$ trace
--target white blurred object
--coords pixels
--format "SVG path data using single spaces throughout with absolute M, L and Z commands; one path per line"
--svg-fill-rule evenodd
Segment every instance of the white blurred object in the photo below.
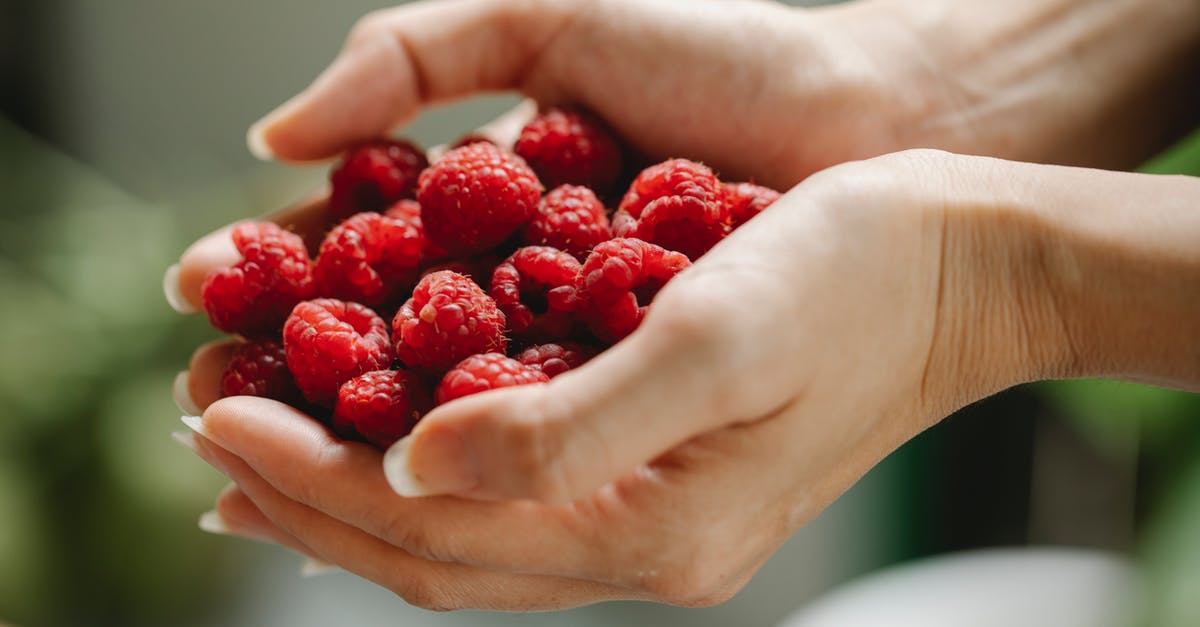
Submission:
M 1116 554 L 1092 550 L 1057 548 L 975 550 L 899 566 L 853 581 L 824 596 L 785 620 L 779 627 L 1016 627 L 1127 627 L 1135 622 L 1140 577 L 1130 561 Z

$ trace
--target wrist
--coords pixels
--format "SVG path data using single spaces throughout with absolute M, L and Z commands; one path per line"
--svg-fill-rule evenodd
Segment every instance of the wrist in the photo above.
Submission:
M 947 344 L 960 346 L 960 357 L 987 370 L 978 375 L 986 393 L 1025 381 L 1050 378 L 1109 377 L 1200 390 L 1200 245 L 1200 179 L 1146 175 L 1017 163 L 975 158 L 959 158 L 970 175 L 957 178 L 948 194 L 943 280 L 956 312 L 947 315 Z

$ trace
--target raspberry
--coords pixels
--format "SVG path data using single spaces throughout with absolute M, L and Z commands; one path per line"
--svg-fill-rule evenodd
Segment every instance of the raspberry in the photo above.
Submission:
M 308 401 L 327 407 L 332 406 L 341 385 L 346 381 L 365 372 L 386 368 L 392 360 L 391 349 L 385 322 L 370 309 L 360 304 L 332 299 L 318 299 L 298 303 L 283 327 L 283 339 L 287 364 L 304 396 Z
M 622 158 L 620 146 L 606 126 L 593 116 L 578 112 L 552 109 L 534 118 L 522 130 L 515 144 L 514 151 L 526 160 L 547 187 L 569 184 L 588 186 L 603 195 L 609 193 L 622 170 Z
M 330 206 L 333 217 L 340 219 L 364 211 L 381 212 L 398 199 L 412 197 L 419 175 L 429 165 L 424 152 L 412 143 L 402 140 L 376 139 L 351 148 L 330 174 L 331 187 Z
M 423 277 L 416 287 L 412 298 L 405 302 L 395 316 L 392 327 L 397 356 L 406 366 L 436 371 L 447 369 L 471 354 L 493 351 L 504 352 L 507 342 L 504 336 L 505 318 L 492 299 L 472 280 L 460 274 L 448 271 L 438 271 Z
M 343 383 L 339 389 L 333 415 L 333 424 L 336 431 L 343 433 L 356 433 L 374 445 L 385 449 L 410 432 L 422 415 L 431 405 L 427 392 L 418 377 L 411 373 L 401 370 L 377 370 L 362 374 Z
M 451 147 L 452 150 L 476 143 L 486 143 L 495 145 L 495 142 L 490 138 L 478 133 L 468 133 L 457 140 Z
M 772 189 L 750 183 L 743 182 L 739 183 L 724 183 L 725 194 L 731 220 L 731 226 L 735 229 L 754 217 L 780 197 L 780 193 Z
M 474 143 L 451 151 L 421 174 L 417 193 L 426 235 L 434 243 L 456 254 L 482 253 L 501 243 L 520 228 L 532 216 L 539 199 L 542 188 L 536 176 L 521 158 L 487 143 Z
M 617 238 L 598 245 L 583 265 L 579 281 L 579 291 L 585 318 L 594 334 L 603 341 L 615 342 L 626 336 L 638 327 L 655 295 L 671 278 L 690 265 L 686 256 L 634 238 Z
M 213 271 L 206 278 L 202 291 L 204 307 L 211 323 L 217 329 L 250 337 L 269 337 L 276 334 L 294 305 L 313 295 L 312 269 L 304 243 L 300 237 L 268 222 L 248 222 L 234 226 L 231 239 L 243 259 L 234 266 Z
M 419 229 L 407 221 L 395 219 L 375 212 L 363 212 L 350 217 L 330 231 L 321 245 L 319 255 L 314 265 L 314 277 L 319 295 L 358 302 L 371 306 L 377 306 L 389 302 L 396 302 L 401 293 L 415 283 L 422 250 L 422 238 Z
M 523 240 L 526 244 L 551 246 L 568 252 L 582 261 L 594 245 L 612 238 L 604 206 L 592 191 L 586 187 L 563 185 L 547 193 L 541 200 L 532 219 L 523 232 Z
M 426 262 L 445 258 L 449 255 L 446 250 L 434 244 L 426 237 L 422 219 L 420 205 L 416 200 L 408 199 L 398 201 L 384 213 L 387 217 L 404 221 L 418 231 L 422 243 L 421 254 L 421 262 Z
M 233 396 L 244 395 L 268 398 L 291 404 L 299 403 L 300 393 L 287 366 L 284 348 L 277 341 L 269 340 L 244 342 L 235 349 L 233 355 L 222 376 L 221 384 L 222 396 Z
M 540 340 L 560 339 L 570 335 L 575 319 L 574 313 L 576 297 L 575 282 L 582 266 L 572 255 L 551 247 L 531 246 L 519 249 L 496 268 L 492 276 L 490 294 L 504 314 L 513 335 L 521 338 Z
M 634 222 L 632 230 L 626 231 L 623 223 L 623 233 L 684 254 L 694 261 L 729 233 L 729 211 L 724 198 L 724 190 L 714 173 L 704 165 L 683 159 L 674 159 L 650 167 L 639 174 L 620 203 L 619 210 L 627 212 Z
M 499 353 L 486 353 L 471 356 L 463 360 L 446 373 L 436 391 L 436 402 L 440 405 L 465 396 L 505 387 L 548 382 L 549 378 L 547 374 Z
M 540 370 L 550 378 L 579 366 L 588 361 L 597 354 L 595 348 L 571 342 L 560 342 L 532 346 L 524 350 L 516 357 L 518 361 L 532 368 Z

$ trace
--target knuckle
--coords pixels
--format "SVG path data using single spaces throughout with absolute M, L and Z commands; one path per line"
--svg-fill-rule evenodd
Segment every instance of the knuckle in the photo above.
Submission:
M 725 578 L 719 575 L 719 571 L 704 568 L 704 564 L 692 563 L 685 566 L 681 566 L 655 571 L 644 578 L 642 586 L 646 591 L 668 604 L 685 607 L 705 607 L 718 604 L 732 597 L 733 593 L 725 583 Z
M 379 9 L 365 14 L 356 21 L 352 27 L 346 41 L 347 47 L 353 47 L 389 36 L 389 29 L 387 25 L 389 9 Z
M 404 585 L 392 587 L 393 592 L 412 605 L 425 610 L 443 612 L 458 608 L 451 595 L 446 592 L 446 587 L 435 585 L 423 578 L 408 581 Z
M 505 423 L 503 438 L 506 443 L 506 450 L 510 452 L 514 477 L 525 485 L 516 486 L 520 493 L 538 500 L 552 502 L 564 499 L 568 492 L 565 480 L 563 455 L 566 436 L 562 421 L 542 413 L 527 416 L 517 417 Z
M 391 544 L 418 558 L 441 561 L 443 557 L 434 547 L 434 542 L 430 535 L 429 531 L 410 515 L 390 518 L 385 524 L 382 530 L 383 537 Z

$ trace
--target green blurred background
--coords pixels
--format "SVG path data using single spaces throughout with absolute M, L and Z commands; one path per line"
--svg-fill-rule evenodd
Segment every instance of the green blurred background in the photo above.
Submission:
M 1200 397 L 1112 382 L 1056 382 L 1013 389 L 956 414 L 897 452 L 780 551 L 741 595 L 721 607 L 696 611 L 620 602 L 551 615 L 431 614 L 408 607 L 385 591 L 343 573 L 302 580 L 298 559 L 276 548 L 202 534 L 194 524 L 223 483 L 216 473 L 170 440 L 168 432 L 181 428 L 169 384 L 196 344 L 217 337 L 201 317 L 175 315 L 161 298 L 161 273 L 194 238 L 226 222 L 275 208 L 320 184 L 325 168 L 289 168 L 256 162 L 245 152 L 243 131 L 253 120 L 306 84 L 332 55 L 356 17 L 386 2 L 298 0 L 264 1 L 46 0 L 0 2 L 0 306 L 0 621 L 23 625 L 537 625 L 772 625 L 804 602 L 858 574 L 915 557 L 975 547 L 1041 544 L 1099 547 L 1131 554 L 1145 564 L 1155 625 L 1200 625 Z M 451 139 L 516 102 L 498 95 L 426 114 L 406 133 L 426 145 Z M 1150 171 L 1200 174 L 1199 135 L 1146 166 Z

